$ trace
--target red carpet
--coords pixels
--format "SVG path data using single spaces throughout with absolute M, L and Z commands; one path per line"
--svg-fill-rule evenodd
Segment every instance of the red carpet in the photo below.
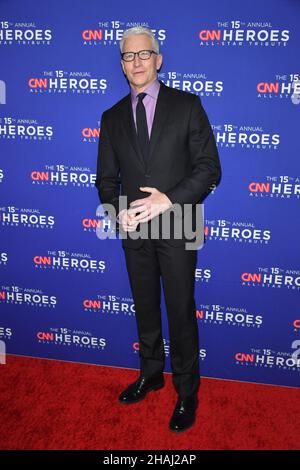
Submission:
M 0 389 L 1 449 L 85 449 L 120 450 L 132 449 L 156 450 L 237 449 L 300 449 L 299 425 L 300 421 L 299 393 L 297 389 L 210 379 L 202 379 L 199 395 L 200 402 L 196 426 L 181 434 L 176 434 L 168 431 L 168 424 L 176 399 L 176 394 L 173 388 L 170 374 L 166 374 L 166 387 L 156 392 L 151 392 L 144 401 L 131 406 L 118 404 L 117 398 L 120 392 L 138 376 L 138 372 L 131 370 L 12 356 L 7 356 L 7 365 L 0 365 Z

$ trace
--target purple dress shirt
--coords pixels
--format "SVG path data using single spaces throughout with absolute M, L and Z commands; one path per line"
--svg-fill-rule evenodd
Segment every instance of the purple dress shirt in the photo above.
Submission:
M 146 112 L 147 123 L 149 139 L 150 138 L 153 123 L 156 104 L 160 86 L 158 79 L 155 79 L 151 84 L 143 91 L 148 94 L 144 97 L 143 102 Z M 136 108 L 138 101 L 137 94 L 139 93 L 135 89 L 131 88 L 131 100 L 134 119 L 135 125 L 136 127 Z

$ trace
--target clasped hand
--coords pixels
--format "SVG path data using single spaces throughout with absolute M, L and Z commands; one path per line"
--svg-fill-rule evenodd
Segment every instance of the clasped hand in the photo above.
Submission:
M 129 209 L 125 209 L 120 212 L 118 216 L 119 221 L 125 231 L 136 231 L 137 225 L 141 222 L 146 222 L 152 219 L 159 214 L 164 212 L 172 206 L 172 202 L 170 200 L 166 195 L 155 188 L 149 187 L 140 187 L 139 190 L 146 192 L 151 193 L 148 197 L 136 200 L 131 202 Z

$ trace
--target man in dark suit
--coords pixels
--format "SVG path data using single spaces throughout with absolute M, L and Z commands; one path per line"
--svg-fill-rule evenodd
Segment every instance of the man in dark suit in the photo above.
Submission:
M 144 399 L 149 392 L 163 387 L 165 358 L 161 324 L 161 278 L 166 302 L 169 329 L 171 362 L 173 383 L 178 395 L 174 410 L 169 423 L 170 430 L 178 432 L 186 430 L 194 424 L 198 402 L 198 390 L 200 383 L 198 329 L 194 296 L 195 270 L 197 262 L 197 249 L 186 249 L 187 240 L 196 240 L 183 234 L 178 237 L 178 227 L 182 228 L 189 215 L 192 227 L 197 233 L 196 214 L 199 204 L 220 179 L 221 169 L 218 153 L 210 123 L 199 99 L 196 95 L 168 87 L 156 77 L 162 63 L 158 42 L 148 28 L 136 27 L 125 31 L 120 43 L 122 68 L 131 88 L 130 93 L 102 114 L 98 157 L 96 185 L 101 202 L 113 211 L 108 211 L 117 231 L 121 234 L 127 269 L 134 302 L 139 339 L 140 373 L 136 381 L 128 386 L 119 396 L 119 403 L 131 404 Z M 143 229 L 155 221 L 161 222 L 168 213 L 170 233 L 166 237 L 160 228 L 158 236 L 142 236 Z M 127 196 L 127 205 L 122 207 L 121 198 Z

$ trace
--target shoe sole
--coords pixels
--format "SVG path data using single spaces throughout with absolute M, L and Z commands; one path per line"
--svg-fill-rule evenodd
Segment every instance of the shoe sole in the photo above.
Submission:
M 125 401 L 119 400 L 119 403 L 127 405 L 133 404 L 141 401 L 146 398 L 147 394 L 152 391 L 157 391 L 163 388 L 164 386 L 164 384 L 160 385 L 158 385 L 151 388 L 146 392 L 144 396 L 137 399 L 138 400 L 130 401 Z
M 196 420 L 194 420 L 193 423 L 183 429 L 178 429 L 180 430 L 172 429 L 169 425 L 169 430 L 172 432 L 176 433 L 180 433 L 185 431 L 191 428 L 195 424 Z

